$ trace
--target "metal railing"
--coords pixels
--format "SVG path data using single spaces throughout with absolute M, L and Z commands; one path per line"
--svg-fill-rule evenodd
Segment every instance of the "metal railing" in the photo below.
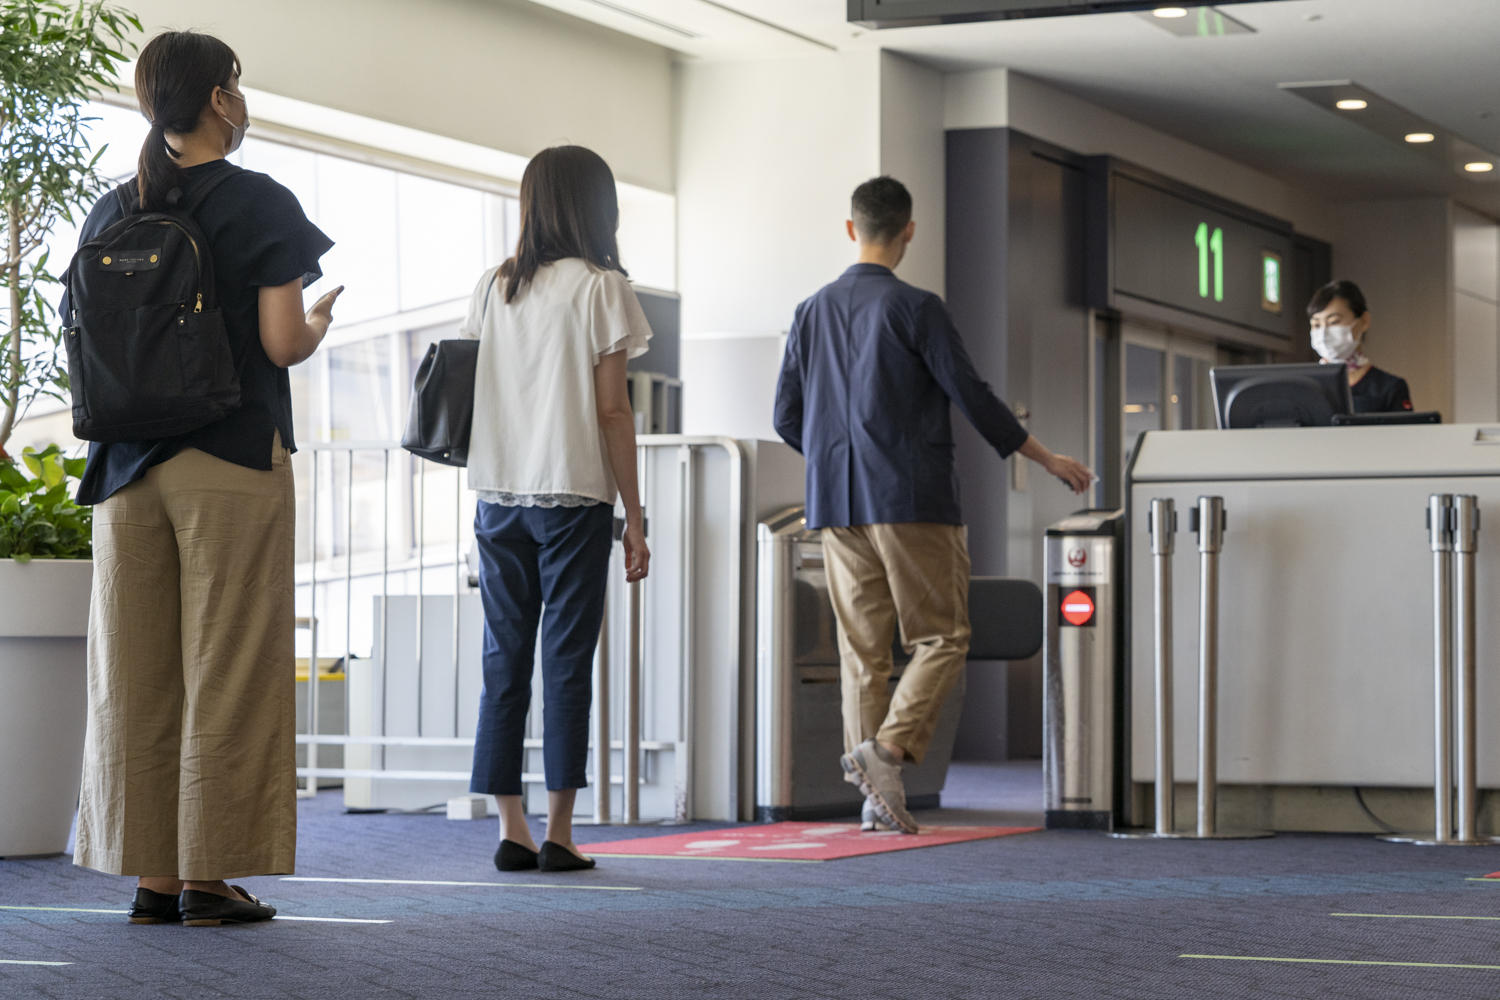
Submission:
M 475 721 L 460 718 L 461 616 L 467 566 L 463 548 L 473 531 L 463 524 L 465 470 L 435 467 L 407 456 L 394 441 L 320 442 L 304 446 L 309 467 L 307 561 L 298 564 L 297 589 L 308 588 L 309 663 L 305 730 L 296 741 L 307 748 L 307 763 L 296 772 L 306 783 L 302 795 L 316 794 L 319 779 L 468 780 L 468 772 L 419 768 L 385 769 L 386 748 L 473 748 L 473 736 L 457 736 Z M 729 458 L 729 564 L 717 587 L 734 605 L 736 622 L 741 585 L 744 478 L 744 456 L 737 442 L 729 438 L 647 434 L 638 438 L 638 461 L 644 464 L 650 452 L 676 449 L 681 473 L 675 497 L 663 498 L 678 507 L 677 616 L 681 630 L 676 669 L 679 692 L 677 741 L 643 739 L 641 728 L 642 655 L 647 627 L 644 611 L 655 601 L 671 598 L 670 575 L 659 562 L 645 581 L 628 586 L 629 638 L 622 685 L 613 683 L 622 658 L 612 655 L 608 616 L 603 625 L 595 663 L 595 700 L 592 742 L 596 822 L 611 820 L 611 784 L 623 784 L 622 816 L 626 823 L 638 821 L 642 752 L 673 751 L 676 759 L 674 819 L 692 817 L 694 597 L 699 593 L 695 579 L 695 458 L 704 449 L 722 449 Z M 390 728 L 390 601 L 394 576 L 402 576 L 402 593 L 415 597 L 416 736 L 326 734 L 320 731 L 320 636 L 328 633 L 320 618 L 320 587 L 343 585 L 343 661 L 347 669 L 353 657 L 355 581 L 378 577 L 381 613 L 369 641 L 379 654 L 381 734 Z M 424 609 L 429 573 L 453 566 L 452 596 L 453 736 L 427 736 L 423 727 Z M 380 455 L 381 526 L 378 553 L 366 552 L 356 569 L 355 532 L 355 460 L 358 452 Z M 428 475 L 453 476 L 453 551 L 436 553 L 427 546 Z M 330 546 L 327 558 L 319 558 L 324 536 L 324 481 L 335 481 L 343 465 L 343 553 Z M 372 746 L 381 751 L 378 769 L 320 766 L 318 749 L 329 746 Z M 392 492 L 398 482 L 411 483 L 409 536 L 392 541 Z M 625 725 L 622 741 L 611 739 L 610 700 L 615 689 L 623 691 Z M 739 662 L 743 637 L 737 627 L 725 637 L 729 662 Z M 609 756 L 617 749 L 622 753 L 622 775 L 613 780 Z M 412 461 L 414 472 L 395 478 L 392 469 Z M 525 773 L 526 784 L 542 783 L 542 774 Z M 393 549 L 405 549 L 404 557 L 393 567 Z M 541 748 L 541 739 L 527 738 L 526 749 Z M 624 584 L 611 574 L 610 591 Z M 642 476 L 642 503 L 650 503 Z M 330 517 L 329 532 L 340 526 Z

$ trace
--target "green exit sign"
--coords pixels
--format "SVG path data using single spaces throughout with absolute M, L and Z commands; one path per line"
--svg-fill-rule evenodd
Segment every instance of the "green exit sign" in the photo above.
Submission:
M 1282 313 L 1282 257 L 1278 254 L 1264 249 L 1261 253 L 1262 288 L 1261 297 L 1261 306 L 1265 311 L 1277 314 Z

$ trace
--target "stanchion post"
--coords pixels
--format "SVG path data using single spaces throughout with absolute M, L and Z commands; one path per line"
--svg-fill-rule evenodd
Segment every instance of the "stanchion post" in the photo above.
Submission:
M 639 793 L 642 638 L 641 582 L 628 583 L 629 642 L 627 652 L 625 683 L 625 722 L 622 755 L 623 803 L 623 823 L 634 824 L 639 821 Z
M 1434 654 L 1435 706 L 1434 723 L 1435 755 L 1435 829 L 1434 840 L 1440 844 L 1453 838 L 1452 796 L 1453 781 L 1452 764 L 1452 676 L 1453 656 L 1452 611 L 1453 496 L 1446 493 L 1429 497 L 1429 531 L 1434 573 Z
M 595 663 L 594 698 L 594 793 L 595 797 L 594 820 L 597 825 L 610 823 L 612 809 L 611 796 L 611 779 L 610 626 L 608 611 L 609 602 L 606 597 Z
M 1197 535 L 1197 546 L 1200 557 L 1197 819 L 1196 833 L 1184 835 L 1198 839 L 1246 839 L 1274 836 L 1268 831 L 1240 829 L 1220 830 L 1217 823 L 1218 791 L 1218 727 L 1219 567 L 1227 521 L 1222 496 L 1200 496 L 1191 518 L 1191 528 Z
M 1197 533 L 1200 558 L 1198 754 L 1197 811 L 1197 836 L 1204 838 L 1214 837 L 1216 830 L 1217 802 L 1217 698 L 1219 559 L 1222 548 L 1225 519 L 1222 496 L 1199 496 L 1193 519 L 1193 529 Z
M 1151 500 L 1149 528 L 1154 567 L 1155 629 L 1155 763 L 1156 779 L 1155 806 L 1156 834 L 1162 835 L 1172 834 L 1174 826 L 1174 783 L 1172 673 L 1172 594 L 1171 557 L 1174 553 L 1177 524 L 1174 501 L 1168 497 Z
M 1154 570 L 1155 730 L 1154 737 L 1155 765 L 1155 829 L 1111 831 L 1109 837 L 1121 839 L 1175 838 L 1174 791 L 1172 667 L 1172 616 L 1171 557 L 1174 553 L 1177 524 L 1174 501 L 1168 497 L 1151 499 L 1147 525 Z
M 1453 526 L 1455 586 L 1454 637 L 1456 668 L 1455 689 L 1457 809 L 1457 841 L 1465 843 L 1476 843 L 1477 783 L 1476 760 L 1476 583 L 1475 560 L 1479 522 L 1477 496 L 1459 495 L 1454 498 Z
M 1379 839 L 1395 842 L 1431 846 L 1450 846 L 1473 842 L 1454 837 L 1453 808 L 1453 746 L 1452 742 L 1454 642 L 1453 597 L 1453 559 L 1455 544 L 1455 516 L 1454 497 L 1450 494 L 1431 494 L 1426 507 L 1426 524 L 1432 556 L 1434 681 L 1434 832 L 1432 838 L 1404 835 L 1382 835 Z
M 1476 627 L 1476 563 L 1479 512 L 1476 495 L 1430 495 L 1427 507 L 1427 525 L 1433 560 L 1434 610 L 1434 702 L 1435 756 L 1434 773 L 1435 827 L 1433 837 L 1393 835 L 1378 838 L 1392 842 L 1430 846 L 1479 846 L 1499 843 L 1495 838 L 1477 836 Z M 1456 825 L 1454 807 L 1455 763 L 1457 791 Z

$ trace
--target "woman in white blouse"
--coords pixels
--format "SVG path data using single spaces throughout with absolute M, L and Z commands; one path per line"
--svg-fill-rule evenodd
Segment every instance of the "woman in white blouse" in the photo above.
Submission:
M 602 158 L 581 146 L 547 148 L 528 163 L 521 184 L 521 234 L 513 257 L 483 275 L 473 295 L 461 335 L 480 339 L 468 484 L 479 493 L 475 523 L 485 621 L 482 691 L 470 790 L 498 798 L 501 840 L 493 861 L 500 870 L 566 871 L 594 867 L 572 844 L 572 817 L 577 788 L 584 787 L 594 650 L 602 622 L 616 492 L 625 510 L 624 546 L 627 582 L 645 578 L 649 562 L 637 485 L 634 421 L 626 384 L 626 361 L 646 351 L 651 331 L 619 260 L 616 238 L 618 206 L 613 174 Z M 522 794 L 523 741 L 539 623 L 544 691 L 544 756 L 548 801 L 547 836 L 539 850 L 526 823 Z

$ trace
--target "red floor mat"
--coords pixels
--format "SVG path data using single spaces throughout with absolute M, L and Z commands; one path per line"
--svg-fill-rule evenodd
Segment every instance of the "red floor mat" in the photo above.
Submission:
M 863 855 L 943 845 L 1031 832 L 1041 828 L 1027 827 L 924 826 L 914 836 L 895 832 L 863 833 L 855 823 L 782 822 L 709 831 L 579 845 L 589 854 L 648 857 L 823 861 Z

